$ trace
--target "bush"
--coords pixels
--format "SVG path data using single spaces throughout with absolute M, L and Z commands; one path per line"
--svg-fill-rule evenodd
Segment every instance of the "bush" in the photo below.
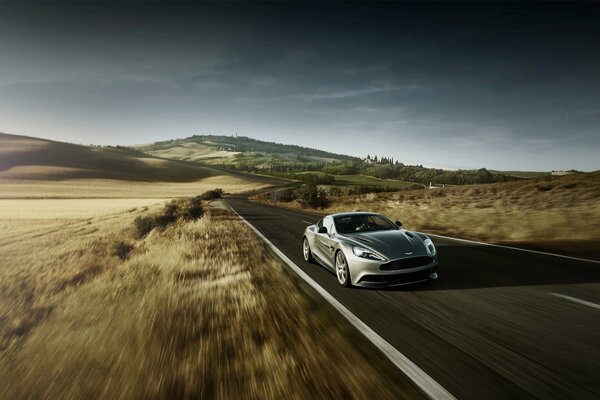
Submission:
M 329 188 L 329 196 L 335 197 L 339 197 L 342 196 L 343 192 L 341 188 L 336 186 L 333 186 Z
M 201 196 L 197 196 L 193 198 L 185 199 L 181 204 L 178 216 L 183 220 L 188 221 L 195 220 L 203 216 L 204 210 L 201 204 Z
M 220 188 L 216 188 L 218 189 L 210 190 L 200 195 L 199 198 L 202 200 L 212 200 L 222 198 L 224 191 Z
M 155 226 L 154 216 L 139 216 L 134 221 L 135 234 L 136 238 L 140 239 L 147 235 Z
M 306 208 L 308 207 L 315 208 L 326 208 L 329 204 L 329 200 L 326 193 L 323 189 L 319 188 L 313 183 L 308 183 L 300 190 L 299 195 L 300 201 L 302 206 Z
M 203 216 L 204 210 L 201 204 L 202 200 L 200 195 L 195 197 L 171 201 L 164 206 L 163 210 L 159 214 L 150 216 L 149 215 L 137 217 L 134 221 L 135 235 L 138 239 L 142 238 L 155 228 L 164 228 L 179 219 L 186 221 L 194 220 Z
M 115 243 L 113 250 L 113 254 L 123 260 L 127 259 L 129 256 L 134 247 L 132 244 L 122 241 L 118 241 L 120 242 Z
M 270 195 L 270 200 L 274 202 L 290 202 L 296 199 L 297 198 L 297 194 L 295 190 L 291 188 L 281 190 L 272 192 Z

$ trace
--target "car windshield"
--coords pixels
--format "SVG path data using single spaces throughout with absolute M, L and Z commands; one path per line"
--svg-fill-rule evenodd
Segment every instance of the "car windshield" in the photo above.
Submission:
M 373 214 L 359 214 L 355 215 L 342 216 L 334 218 L 336 229 L 338 233 L 343 234 L 361 232 L 398 229 L 398 227 L 386 218 L 382 216 Z

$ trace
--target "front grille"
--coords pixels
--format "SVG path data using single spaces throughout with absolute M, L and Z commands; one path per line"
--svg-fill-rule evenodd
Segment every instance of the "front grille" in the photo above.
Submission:
M 431 257 L 411 257 L 392 261 L 387 263 L 380 266 L 379 269 L 383 271 L 387 271 L 400 270 L 414 268 L 429 265 L 433 263 L 434 259 Z
M 385 279 L 388 285 L 398 285 L 425 280 L 429 278 L 429 276 L 435 272 L 437 268 L 433 267 L 432 268 L 422 271 L 415 272 L 404 274 L 382 275 Z
M 380 275 L 366 275 L 362 277 L 358 283 L 363 283 L 366 285 L 391 286 L 423 281 L 430 279 L 430 275 L 436 272 L 437 268 L 435 266 L 424 270 L 415 272 Z

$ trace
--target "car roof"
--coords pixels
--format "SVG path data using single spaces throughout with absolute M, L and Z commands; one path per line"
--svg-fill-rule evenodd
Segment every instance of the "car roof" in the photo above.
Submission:
M 369 215 L 380 215 L 379 213 L 373 212 L 344 212 L 342 213 L 337 213 L 328 215 L 328 216 L 333 217 L 345 217 L 350 216 Z

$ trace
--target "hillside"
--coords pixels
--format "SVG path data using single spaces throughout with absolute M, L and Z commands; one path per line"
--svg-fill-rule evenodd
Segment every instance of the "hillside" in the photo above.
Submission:
M 531 173 L 515 171 L 504 173 L 497 171 L 490 171 L 484 168 L 477 170 L 459 170 L 455 171 L 424 167 L 420 165 L 406 165 L 392 158 L 376 157 L 363 159 L 294 145 L 267 142 L 241 136 L 220 136 L 206 135 L 159 142 L 152 144 L 136 146 L 136 149 L 153 156 L 181 160 L 200 161 L 206 164 L 218 165 L 241 171 L 273 175 L 289 174 L 307 172 L 320 172 L 334 176 L 364 175 L 375 178 L 401 181 L 403 186 L 414 184 L 427 185 L 431 183 L 440 184 L 458 185 L 512 181 L 545 173 Z
M 118 147 L 91 147 L 15 135 L 0 134 L 0 198 L 168 198 L 176 196 L 189 196 L 219 187 L 229 192 L 236 192 L 256 189 L 272 183 L 265 179 L 260 180 L 251 176 L 247 179 L 240 175 L 236 176 L 211 168 L 184 161 L 160 159 L 133 149 Z
M 4 134 L 0 133 L 0 179 L 53 179 L 57 180 L 72 179 L 112 179 L 138 181 L 145 181 L 188 182 L 216 175 L 214 171 L 198 166 L 170 160 L 164 160 L 149 156 L 136 150 L 118 147 L 91 147 L 21 136 Z
M 255 157 L 248 160 L 248 153 L 267 155 L 271 156 L 273 161 L 281 161 L 305 163 L 322 163 L 353 160 L 353 157 L 301 146 L 267 142 L 243 136 L 195 135 L 184 139 L 179 139 L 157 142 L 153 144 L 136 146 L 136 149 L 152 155 L 168 158 L 186 160 L 203 161 L 211 163 L 228 164 L 243 164 L 249 161 L 256 161 Z

